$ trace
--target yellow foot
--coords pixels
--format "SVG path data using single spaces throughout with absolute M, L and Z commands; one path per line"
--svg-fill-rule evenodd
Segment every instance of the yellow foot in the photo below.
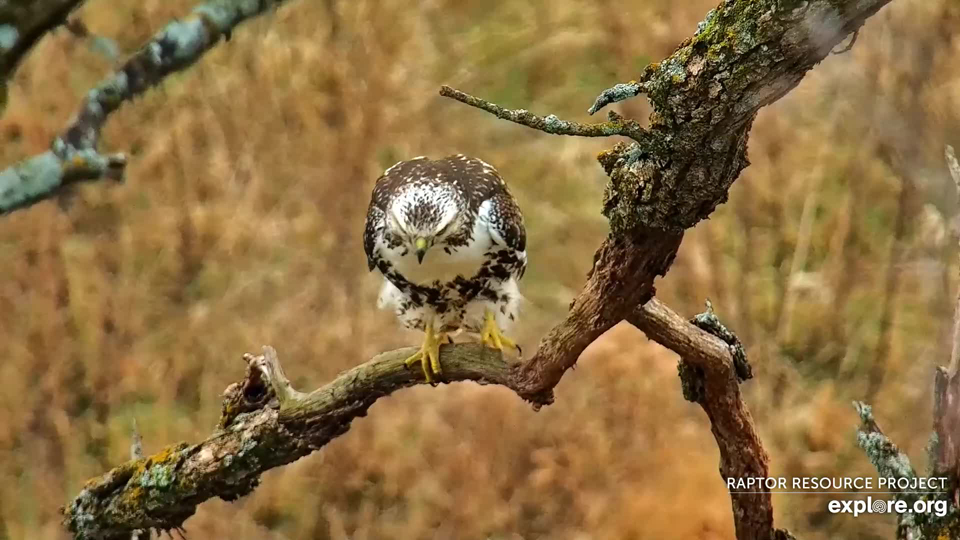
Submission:
M 405 364 L 408 368 L 412 368 L 419 362 L 427 382 L 432 383 L 435 381 L 435 377 L 442 374 L 441 366 L 439 361 L 440 355 L 439 349 L 441 343 L 445 341 L 447 337 L 445 333 L 435 331 L 432 326 L 432 323 L 428 323 L 423 344 L 420 351 L 405 360 Z
M 514 341 L 503 334 L 497 325 L 495 317 L 492 311 L 486 309 L 485 314 L 484 326 L 481 335 L 481 342 L 486 346 L 492 348 L 497 349 L 502 351 L 505 347 L 515 349 L 520 353 L 520 348 Z

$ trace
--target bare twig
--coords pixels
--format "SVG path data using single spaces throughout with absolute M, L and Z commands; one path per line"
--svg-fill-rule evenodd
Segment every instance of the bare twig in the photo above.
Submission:
M 133 421 L 131 437 L 132 439 L 130 450 L 130 460 L 138 460 L 144 458 L 142 447 L 142 438 L 139 432 L 136 419 L 134 417 Z M 130 540 L 140 540 L 144 532 L 142 529 L 136 529 L 131 533 Z M 149 533 L 147 533 L 147 538 L 149 538 Z
M 562 120 L 552 114 L 542 117 L 522 109 L 518 110 L 507 109 L 482 99 L 444 85 L 440 90 L 440 95 L 454 99 L 470 106 L 478 108 L 494 115 L 501 119 L 509 121 L 551 134 L 590 137 L 603 137 L 620 135 L 632 138 L 637 141 L 642 141 L 645 132 L 636 121 L 624 118 L 611 111 L 608 122 L 585 124 Z
M 281 410 L 295 403 L 302 402 L 309 396 L 295 390 L 286 375 L 281 365 L 276 351 L 273 347 L 264 346 L 262 355 L 257 357 L 253 358 L 253 366 L 261 372 L 265 380 L 269 381 L 274 394 L 277 398 L 279 402 Z
M 636 309 L 628 321 L 642 331 L 652 340 L 675 352 L 682 358 L 688 358 L 691 363 L 711 372 L 731 372 L 734 368 L 733 357 L 728 345 L 718 337 L 708 333 L 689 322 L 663 303 L 657 298 L 653 298 L 642 306 Z
M 856 30 L 852 35 L 848 44 L 841 48 L 832 50 L 830 54 L 837 55 L 842 54 L 847 52 L 851 50 L 855 44 L 859 35 L 859 30 Z
M 128 101 L 161 82 L 168 75 L 186 68 L 198 60 L 223 37 L 228 37 L 236 26 L 279 5 L 284 0 L 212 0 L 197 7 L 185 19 L 172 22 L 155 35 L 119 69 L 88 92 L 77 114 L 62 134 L 54 140 L 50 150 L 11 166 L 0 172 L 0 213 L 8 212 L 51 196 L 62 186 L 78 180 L 91 180 L 107 177 L 119 179 L 127 161 L 122 154 L 101 154 L 96 150 L 101 128 L 111 113 Z
M 131 433 L 131 444 L 130 451 L 131 459 L 138 459 L 143 457 L 142 444 L 142 438 L 139 432 L 136 419 L 134 417 Z
M 626 100 L 636 96 L 643 92 L 643 85 L 635 80 L 630 82 L 617 84 L 610 88 L 603 91 L 596 99 L 594 103 L 588 110 L 588 114 L 593 115 L 604 107 L 610 104 Z

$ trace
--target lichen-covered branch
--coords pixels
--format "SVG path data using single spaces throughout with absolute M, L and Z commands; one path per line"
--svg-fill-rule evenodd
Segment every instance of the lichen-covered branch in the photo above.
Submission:
M 871 407 L 861 402 L 853 402 L 862 422 L 857 433 L 857 442 L 879 474 L 881 478 L 902 479 L 909 481 L 915 479 L 917 475 L 908 457 L 882 431 L 874 419 Z M 940 538 L 940 532 L 946 532 L 944 525 L 945 521 L 932 514 L 917 514 L 912 511 L 912 504 L 921 498 L 928 499 L 936 498 L 936 494 L 922 494 L 916 490 L 904 489 L 895 494 L 895 499 L 907 502 L 911 510 L 898 515 L 897 539 L 916 538 Z M 946 494 L 942 494 L 939 498 L 946 499 Z M 948 539 L 956 536 L 947 534 Z
M 246 377 L 226 390 L 218 429 L 202 443 L 173 445 L 155 454 L 130 461 L 89 482 L 64 511 L 66 527 L 79 539 L 124 538 L 134 530 L 179 528 L 200 503 L 215 496 L 231 501 L 255 488 L 262 473 L 312 453 L 348 430 L 353 419 L 364 415 L 373 402 L 400 389 L 426 383 L 421 370 L 407 368 L 403 361 L 416 349 L 410 348 L 387 352 L 338 376 L 334 381 L 308 394 L 293 389 L 274 350 L 267 346 L 261 355 L 244 355 L 248 367 Z M 768 461 L 738 389 L 736 349 L 722 339 L 686 321 L 655 298 L 636 311 L 631 321 L 657 342 L 674 351 L 701 372 L 703 392 L 698 401 L 708 413 L 721 450 L 721 472 L 725 476 L 766 475 Z M 442 382 L 468 381 L 505 386 L 522 395 L 521 366 L 507 364 L 499 352 L 473 343 L 441 347 Z M 773 534 L 769 495 L 733 494 L 738 531 L 764 529 Z M 738 534 L 738 538 L 762 538 L 758 534 Z M 753 499 L 765 501 L 759 506 Z
M 643 85 L 634 80 L 627 83 L 619 83 L 610 88 L 603 91 L 595 100 L 592 106 L 587 110 L 588 114 L 593 115 L 601 109 L 608 105 L 629 99 L 639 95 L 643 92 Z
M 637 81 L 619 92 L 607 91 L 608 99 L 629 96 L 635 89 L 647 96 L 655 112 L 651 115 L 649 145 L 620 148 L 616 157 L 622 162 L 611 175 L 612 181 L 606 193 L 605 211 L 615 231 L 629 230 L 638 224 L 670 230 L 685 230 L 708 216 L 717 205 L 725 201 L 728 189 L 746 163 L 745 152 L 747 133 L 757 111 L 794 89 L 808 71 L 890 0 L 818 0 L 799 2 L 763 1 L 723 1 L 700 23 L 694 36 L 686 40 L 670 57 L 648 66 Z
M 401 349 L 381 354 L 367 362 L 343 373 L 330 383 L 308 394 L 292 390 L 273 348 L 265 347 L 262 356 L 246 355 L 248 370 L 246 379 L 227 388 L 219 429 L 203 442 L 170 446 L 153 455 L 130 461 L 99 477 L 91 480 L 64 510 L 66 526 L 78 539 L 128 538 L 135 529 L 174 529 L 193 514 L 198 504 L 212 497 L 233 500 L 250 492 L 257 484 L 262 473 L 310 454 L 349 429 L 352 420 L 365 414 L 375 401 L 403 388 L 425 383 L 421 369 L 407 369 L 404 362 L 416 349 Z M 443 382 L 470 381 L 511 386 L 512 371 L 499 352 L 476 344 L 442 346 Z
M 123 104 L 159 83 L 168 75 L 188 67 L 198 60 L 223 37 L 229 37 L 234 28 L 247 19 L 259 15 L 280 4 L 284 0 L 211 0 L 196 7 L 188 17 L 170 23 L 157 33 L 117 70 L 88 92 L 75 116 L 62 134 L 54 140 L 49 151 L 15 164 L 0 172 L 0 213 L 23 207 L 53 195 L 58 188 L 77 180 L 91 180 L 105 177 L 120 178 L 126 161 L 122 154 L 104 155 L 97 151 L 100 131 L 109 115 Z
M 857 444 L 867 455 L 882 478 L 912 479 L 917 476 L 908 457 L 884 434 L 874 419 L 871 407 L 861 402 L 854 402 L 854 406 L 861 420 L 861 425 L 857 433 Z
M 552 114 L 542 117 L 523 109 L 515 110 L 508 109 L 445 85 L 440 88 L 440 95 L 454 99 L 470 106 L 478 108 L 494 115 L 499 118 L 551 134 L 588 137 L 603 137 L 619 135 L 626 136 L 638 141 L 642 140 L 644 132 L 637 121 L 626 119 L 615 113 L 611 112 L 607 122 L 589 124 L 585 124 L 563 120 Z

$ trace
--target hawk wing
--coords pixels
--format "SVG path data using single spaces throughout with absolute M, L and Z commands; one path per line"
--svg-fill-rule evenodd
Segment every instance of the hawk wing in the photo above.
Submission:
M 434 162 L 450 168 L 448 174 L 463 195 L 469 212 L 487 221 L 492 235 L 497 242 L 519 252 L 525 251 L 526 243 L 526 234 L 523 217 L 515 199 L 503 179 L 495 168 L 482 160 L 458 154 Z
M 376 239 L 378 234 L 383 232 L 385 215 L 382 209 L 374 206 L 374 202 L 372 201 L 368 210 L 363 237 L 363 242 L 368 264 L 368 270 L 372 271 L 377 267 L 379 255 L 376 252 Z
M 526 232 L 523 217 L 515 200 L 509 192 L 506 191 L 499 193 L 490 199 L 492 204 L 488 219 L 491 234 L 497 242 L 519 252 L 524 252 L 526 247 Z

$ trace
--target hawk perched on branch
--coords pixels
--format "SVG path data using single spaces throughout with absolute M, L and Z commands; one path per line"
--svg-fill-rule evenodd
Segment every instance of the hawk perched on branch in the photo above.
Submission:
M 482 160 L 461 155 L 455 155 L 436 160 L 420 157 L 397 163 L 385 171 L 374 187 L 366 221 L 364 244 L 370 270 L 377 269 L 385 276 L 378 303 L 382 309 L 393 309 L 405 327 L 425 331 L 425 337 L 420 351 L 406 361 L 409 368 L 420 362 L 428 382 L 441 373 L 438 348 L 450 332 L 461 330 L 479 333 L 483 344 L 501 350 L 505 347 L 520 349 L 503 332 L 516 318 L 521 297 L 517 284 L 526 267 L 526 231 L 519 207 L 496 169 Z

